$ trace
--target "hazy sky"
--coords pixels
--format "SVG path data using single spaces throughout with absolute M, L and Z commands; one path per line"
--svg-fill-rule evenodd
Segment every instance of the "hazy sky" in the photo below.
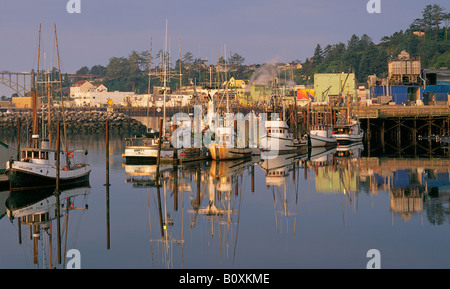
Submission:
M 226 1 L 206 0 L 80 0 L 81 13 L 67 13 L 66 6 L 69 0 L 0 0 L 0 71 L 29 71 L 37 66 L 37 48 L 39 24 L 42 24 L 42 51 L 46 51 L 46 66 L 57 66 L 53 24 L 57 26 L 62 72 L 73 73 L 82 66 L 107 65 L 110 57 L 127 56 L 133 50 L 139 51 L 150 50 L 150 36 L 153 40 L 153 55 L 164 46 L 165 23 L 167 18 L 171 54 L 178 58 L 179 40 L 181 36 L 181 53 L 191 52 L 197 57 L 208 58 L 212 63 L 217 63 L 218 52 L 222 57 L 225 46 L 228 53 L 238 53 L 245 58 L 245 64 L 262 63 L 274 60 L 280 61 L 304 60 L 312 55 L 317 44 L 324 46 L 341 42 L 346 43 L 352 34 L 360 36 L 365 33 L 377 44 L 382 37 L 407 28 L 414 19 L 420 17 L 423 9 L 427 4 L 438 4 L 450 11 L 449 0 L 381 0 L 381 13 L 368 14 L 366 7 L 368 0 L 316 0 L 312 1 L 298 0 L 230 0 Z

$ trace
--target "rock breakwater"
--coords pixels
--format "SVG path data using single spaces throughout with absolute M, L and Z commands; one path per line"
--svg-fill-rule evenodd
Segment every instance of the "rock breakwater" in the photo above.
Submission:
M 141 122 L 129 117 L 123 113 L 114 112 L 96 111 L 67 111 L 64 113 L 67 130 L 70 133 L 97 133 L 104 132 L 106 127 L 106 121 L 109 120 L 109 128 L 111 132 L 121 132 L 142 133 L 146 131 L 146 127 Z M 24 112 L 0 113 L 0 132 L 7 133 L 16 133 L 18 128 L 18 120 L 21 119 L 21 131 L 23 132 L 31 130 L 32 124 L 32 113 L 31 112 Z M 57 122 L 59 121 L 62 128 L 63 122 L 62 112 L 56 112 L 51 115 L 51 129 L 55 131 Z M 43 120 L 45 126 L 48 130 L 48 116 L 45 112 L 42 118 L 42 112 L 38 112 L 39 125 L 41 129 Z

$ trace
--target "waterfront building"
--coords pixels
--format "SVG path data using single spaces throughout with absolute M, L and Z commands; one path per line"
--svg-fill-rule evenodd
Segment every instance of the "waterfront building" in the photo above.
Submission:
M 30 96 L 26 97 L 12 97 L 12 106 L 14 106 L 16 108 L 21 109 L 32 108 L 32 97 Z M 41 101 L 39 97 L 37 100 L 37 106 L 40 107 L 41 105 Z
M 357 93 L 356 90 L 356 82 L 355 73 L 319 73 L 314 75 L 315 102 L 329 102 L 330 100 L 337 99 L 337 97 L 341 95 L 348 96 L 353 99 L 355 99 Z

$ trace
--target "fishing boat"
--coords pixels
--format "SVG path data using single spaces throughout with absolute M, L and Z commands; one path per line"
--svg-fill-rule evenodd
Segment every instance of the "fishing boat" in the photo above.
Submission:
M 325 147 L 334 146 L 337 144 L 337 140 L 333 133 L 333 130 L 331 126 L 323 125 L 315 125 L 311 127 L 309 134 L 310 143 L 311 147 Z
M 39 131 L 39 125 L 37 113 L 37 88 L 33 70 L 31 75 L 32 83 L 31 88 L 33 104 L 32 109 L 32 147 L 20 149 L 19 160 L 10 159 L 6 164 L 6 171 L 8 178 L 11 191 L 18 190 L 27 190 L 33 188 L 55 188 L 57 179 L 59 180 L 59 185 L 63 186 L 74 185 L 78 183 L 88 181 L 91 170 L 90 165 L 85 163 L 76 163 L 73 159 L 74 155 L 74 151 L 69 151 L 66 142 L 63 150 L 55 149 L 50 149 L 50 139 L 40 138 Z M 65 163 L 56 163 L 60 159 L 65 159 Z M 61 90 L 61 103 L 63 98 Z M 58 157 L 58 150 L 61 155 Z M 50 132 L 50 122 L 48 126 Z
M 214 141 L 209 144 L 209 149 L 212 159 L 217 161 L 224 160 L 231 160 L 236 159 L 251 158 L 254 150 L 249 147 L 248 139 L 249 139 L 248 135 L 243 135 L 244 139 L 240 138 L 238 134 L 238 122 L 235 115 L 230 112 L 230 104 L 228 92 L 228 82 L 227 80 L 226 89 L 226 113 L 224 118 L 220 120 L 217 117 L 217 122 L 215 122 L 215 127 L 212 123 L 213 119 L 209 119 L 208 124 L 208 126 L 217 128 L 214 131 L 215 137 Z M 217 116 L 221 114 L 215 110 L 214 99 L 210 98 L 208 105 L 208 119 L 213 115 Z M 233 115 L 233 120 L 228 116 Z
M 251 158 L 252 154 L 251 148 L 243 146 L 237 144 L 234 140 L 237 137 L 232 126 L 222 126 L 217 128 L 216 133 L 215 141 L 209 145 L 209 149 L 211 156 L 213 160 L 227 160 L 247 158 Z
M 364 132 L 360 126 L 360 124 L 359 120 L 353 119 L 348 122 L 341 124 L 335 124 L 333 128 L 333 134 L 337 141 L 338 145 L 362 141 L 364 134 Z
M 266 134 L 260 137 L 261 152 L 265 152 L 265 155 L 269 155 L 268 152 L 272 152 L 274 154 L 287 154 L 302 151 L 307 152 L 307 148 L 308 144 L 306 139 L 299 140 L 294 138 L 293 134 L 289 132 L 289 127 L 285 121 L 278 119 L 274 120 L 269 120 L 265 122 L 265 126 Z

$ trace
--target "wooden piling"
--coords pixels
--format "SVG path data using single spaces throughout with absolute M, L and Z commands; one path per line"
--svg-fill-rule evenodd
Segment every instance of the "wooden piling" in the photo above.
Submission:
M 19 116 L 18 121 L 18 127 L 17 144 L 17 154 L 16 158 L 19 162 L 20 160 L 20 146 L 21 130 L 21 119 Z
M 161 145 L 163 125 L 163 119 L 160 119 L 159 131 L 158 144 L 157 161 L 156 179 L 157 185 L 159 188 L 159 175 L 160 159 Z
M 107 119 L 105 127 L 106 137 L 105 135 L 106 156 L 106 184 L 105 182 L 106 190 L 106 214 L 107 226 L 106 230 L 107 236 L 107 250 L 111 249 L 110 248 L 110 199 L 109 197 L 110 193 L 109 188 L 110 190 L 109 171 L 109 156 L 110 152 L 109 137 L 109 122 Z
M 57 240 L 58 246 L 57 250 L 58 260 L 58 264 L 61 264 L 61 234 L 60 213 L 60 193 L 59 189 L 60 173 L 60 124 L 58 121 L 57 125 L 56 148 L 56 188 L 55 193 L 56 197 L 56 201 L 57 227 Z

